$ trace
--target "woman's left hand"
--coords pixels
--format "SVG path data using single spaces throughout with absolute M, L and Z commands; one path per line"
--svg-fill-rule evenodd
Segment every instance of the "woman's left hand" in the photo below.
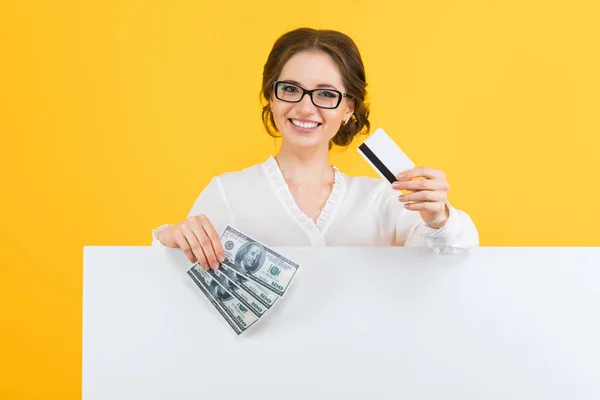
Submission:
M 405 204 L 405 209 L 419 211 L 422 219 L 430 226 L 434 228 L 440 228 L 444 226 L 449 217 L 449 211 L 447 205 L 447 193 L 450 187 L 444 172 L 428 167 L 418 167 L 404 171 L 396 177 L 397 181 L 392 184 L 392 189 L 412 191 L 412 193 L 399 196 L 399 200 Z M 426 178 L 422 179 L 411 180 L 414 178 Z

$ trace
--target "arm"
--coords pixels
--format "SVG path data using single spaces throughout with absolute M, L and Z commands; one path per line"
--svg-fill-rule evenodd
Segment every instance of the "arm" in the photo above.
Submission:
M 197 198 L 188 214 L 187 218 L 204 213 L 210 220 L 218 234 L 221 234 L 227 225 L 233 225 L 233 214 L 218 177 L 214 177 L 204 189 Z M 152 231 L 152 246 L 165 246 L 158 238 L 163 230 L 171 226 L 170 224 L 163 224 Z
M 446 201 L 446 209 L 448 213 L 448 218 L 443 226 L 437 229 L 430 226 L 422 219 L 418 211 L 407 210 L 398 199 L 399 193 L 393 190 L 386 181 L 382 181 L 378 202 L 379 216 L 382 231 L 390 244 L 395 246 L 418 247 L 427 247 L 437 252 L 446 253 L 463 251 L 470 247 L 479 245 L 479 238 L 477 229 L 468 214 L 455 208 Z

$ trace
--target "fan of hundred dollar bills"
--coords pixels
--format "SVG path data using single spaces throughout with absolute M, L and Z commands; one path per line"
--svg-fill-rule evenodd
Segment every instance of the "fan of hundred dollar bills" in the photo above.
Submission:
M 300 265 L 293 262 L 257 241 L 228 226 L 221 236 L 226 258 L 218 270 L 204 270 L 196 262 L 187 273 L 234 331 L 238 335 L 247 330 L 266 314 L 285 293 L 290 285 Z

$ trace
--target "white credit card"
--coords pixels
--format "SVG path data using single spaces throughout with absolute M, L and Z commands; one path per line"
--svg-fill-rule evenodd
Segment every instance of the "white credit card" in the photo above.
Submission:
M 404 171 L 415 167 L 415 165 L 410 159 L 386 133 L 383 129 L 379 128 L 362 144 L 358 147 L 358 151 L 365 159 L 378 173 L 382 178 L 392 183 L 396 181 L 396 176 Z

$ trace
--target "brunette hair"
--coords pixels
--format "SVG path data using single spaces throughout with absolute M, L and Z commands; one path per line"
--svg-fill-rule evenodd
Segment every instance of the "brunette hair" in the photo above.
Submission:
M 329 149 L 333 148 L 332 143 L 341 146 L 348 146 L 358 133 L 368 134 L 370 129 L 369 117 L 369 107 L 365 100 L 367 86 L 364 67 L 358 48 L 352 39 L 343 33 L 331 30 L 317 30 L 309 28 L 300 28 L 284 34 L 278 38 L 273 47 L 264 66 L 261 95 L 267 102 L 262 111 L 262 121 L 268 133 L 274 137 L 278 137 L 276 127 L 270 105 L 270 97 L 273 91 L 274 83 L 278 78 L 286 62 L 294 55 L 303 51 L 322 51 L 330 56 L 339 69 L 349 99 L 353 100 L 355 107 L 354 112 L 346 124 L 341 126 L 336 134 L 329 143 Z

